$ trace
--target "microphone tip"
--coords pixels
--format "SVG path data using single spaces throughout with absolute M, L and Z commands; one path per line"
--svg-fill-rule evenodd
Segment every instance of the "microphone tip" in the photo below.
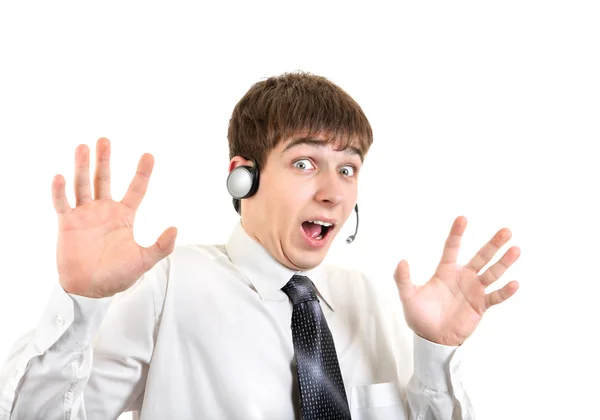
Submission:
M 349 243 L 353 242 L 354 238 L 354 235 L 351 236 L 346 239 L 346 243 L 351 244 Z

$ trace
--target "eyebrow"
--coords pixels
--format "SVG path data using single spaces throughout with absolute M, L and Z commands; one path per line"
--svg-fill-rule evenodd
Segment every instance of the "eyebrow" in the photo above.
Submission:
M 297 138 L 289 142 L 283 150 L 282 155 L 288 150 L 300 145 L 308 145 L 312 147 L 316 147 L 321 148 L 325 146 L 326 141 L 308 137 L 300 137 L 302 138 Z M 364 158 L 363 154 L 360 149 L 350 146 L 342 150 L 347 154 L 356 155 L 360 156 L 361 162 L 363 162 Z

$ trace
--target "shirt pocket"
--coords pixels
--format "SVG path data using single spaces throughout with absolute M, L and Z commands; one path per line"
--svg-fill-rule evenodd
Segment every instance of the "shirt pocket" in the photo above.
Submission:
M 387 382 L 375 384 L 352 386 L 350 391 L 351 395 L 350 401 L 353 420 L 387 420 L 391 419 L 398 420 L 407 420 L 406 411 L 397 382 Z

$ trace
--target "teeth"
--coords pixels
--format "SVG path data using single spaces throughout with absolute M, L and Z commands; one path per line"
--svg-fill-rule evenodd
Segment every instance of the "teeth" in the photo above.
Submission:
M 324 226 L 329 227 L 333 225 L 332 223 L 325 222 L 317 220 L 309 220 L 310 223 L 312 223 Z

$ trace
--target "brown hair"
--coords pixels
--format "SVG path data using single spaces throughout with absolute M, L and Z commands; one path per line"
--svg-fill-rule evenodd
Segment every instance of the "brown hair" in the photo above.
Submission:
M 359 105 L 346 92 L 326 78 L 303 72 L 294 72 L 272 77 L 254 84 L 235 106 L 229 123 L 228 136 L 230 159 L 239 156 L 254 160 L 259 169 L 264 167 L 268 153 L 282 141 L 300 133 L 304 137 L 311 137 L 319 134 L 323 136 L 326 142 L 336 144 L 339 150 L 343 150 L 351 145 L 359 149 L 364 157 L 373 142 L 372 130 L 368 120 Z

